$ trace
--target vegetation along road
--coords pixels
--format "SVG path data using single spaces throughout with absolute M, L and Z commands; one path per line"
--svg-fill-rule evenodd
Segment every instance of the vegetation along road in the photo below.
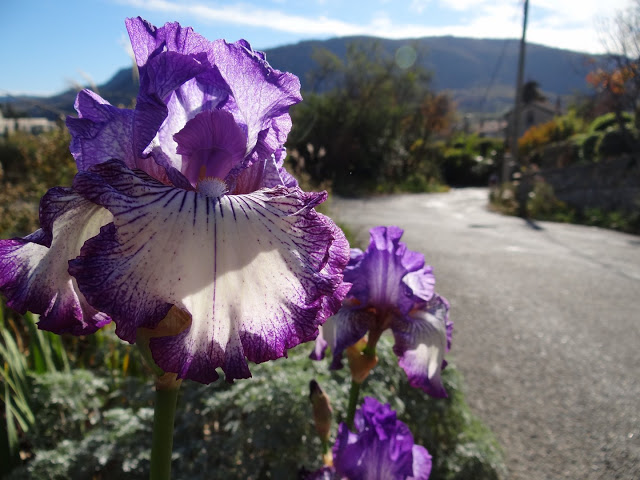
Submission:
M 442 194 L 405 195 L 353 200 L 334 198 L 331 207 L 334 218 L 349 226 L 366 246 L 370 226 L 395 224 L 405 229 L 404 240 L 411 249 L 422 251 L 435 270 L 437 291 L 449 299 L 455 327 L 450 359 L 466 377 L 467 398 L 474 412 L 495 432 L 505 452 L 509 479 L 640 479 L 640 237 L 590 227 L 542 222 L 534 224 L 515 217 L 507 217 L 487 211 L 487 189 L 461 189 Z

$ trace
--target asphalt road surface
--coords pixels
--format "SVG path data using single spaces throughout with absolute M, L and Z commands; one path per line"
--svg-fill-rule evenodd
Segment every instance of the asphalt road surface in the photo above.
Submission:
M 468 402 L 475 413 L 495 432 L 504 450 L 509 473 L 506 478 L 515 480 L 562 479 L 640 479 L 640 237 L 589 227 L 546 222 L 530 223 L 515 217 L 508 217 L 487 211 L 487 189 L 462 189 L 443 194 L 404 195 L 354 200 L 334 198 L 331 205 L 332 217 L 350 226 L 365 246 L 368 241 L 368 229 L 377 225 L 398 225 L 406 230 L 403 239 L 411 249 L 423 252 L 436 273 L 436 290 L 450 300 L 455 328 L 450 359 L 465 376 Z

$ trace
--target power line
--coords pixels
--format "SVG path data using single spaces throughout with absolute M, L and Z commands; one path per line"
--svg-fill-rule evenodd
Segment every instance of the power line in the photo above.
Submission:
M 506 52 L 507 47 L 513 39 L 511 38 L 506 38 L 503 43 L 500 55 L 497 60 L 488 85 L 486 89 L 480 104 L 480 111 L 482 113 L 489 94 L 495 83 L 499 71 L 502 65 Z M 524 0 L 516 0 L 517 7 L 515 7 L 510 20 L 511 21 L 520 23 L 520 17 L 522 9 L 521 5 Z
M 482 100 L 480 104 L 480 111 L 483 112 L 484 107 L 490 91 L 493 87 L 497 76 L 497 74 L 501 67 L 506 51 L 506 49 L 511 39 L 505 39 L 503 43 L 502 49 L 495 66 L 493 71 L 488 85 L 483 96 Z

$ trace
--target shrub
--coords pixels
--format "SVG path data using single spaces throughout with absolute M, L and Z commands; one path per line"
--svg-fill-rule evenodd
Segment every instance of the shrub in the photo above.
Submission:
M 586 208 L 582 214 L 581 222 L 587 225 L 602 227 L 636 234 L 640 233 L 640 211 L 629 212 L 621 211 L 608 211 L 598 208 Z
M 482 138 L 475 135 L 459 135 L 452 140 L 449 147 L 445 144 L 441 145 L 442 155 L 442 170 L 445 182 L 449 185 L 466 186 L 486 186 L 490 176 L 495 170 L 500 158 L 503 154 L 504 148 L 502 140 Z
M 598 117 L 594 119 L 591 123 L 589 127 L 589 132 L 603 132 L 608 129 L 617 125 L 617 120 L 615 112 L 609 112 Z M 632 114 L 627 112 L 622 112 L 622 116 L 625 123 L 631 127 L 633 126 L 634 119 Z
M 393 191 L 413 172 L 418 171 L 432 183 L 439 180 L 437 169 L 427 151 L 433 135 L 447 132 L 453 116 L 453 105 L 446 95 L 434 93 L 430 85 L 430 75 L 416 63 L 412 68 L 403 70 L 376 43 L 364 42 L 349 45 L 344 60 L 325 50 L 316 51 L 318 66 L 311 75 L 316 84 L 316 93 L 305 94 L 305 102 L 292 109 L 293 127 L 286 144 L 290 151 L 295 151 L 300 166 L 314 183 L 329 182 L 335 193 L 351 196 L 381 191 Z
M 527 202 L 527 212 L 530 217 L 541 220 L 546 220 L 562 222 L 574 222 L 575 212 L 563 202 L 557 199 L 552 187 L 543 178 L 535 178 L 533 189 L 529 194 Z
M 75 163 L 69 151 L 70 134 L 65 130 L 60 129 L 38 135 L 19 133 L 11 135 L 6 139 L 0 141 L 0 161 L 2 173 L 0 177 L 0 236 L 4 238 L 24 235 L 38 229 L 38 207 L 41 196 L 51 187 L 57 185 L 69 185 L 75 173 Z
M 333 432 L 345 416 L 350 382 L 349 368 L 334 372 L 328 371 L 328 362 L 313 362 L 306 358 L 312 346 L 307 344 L 291 351 L 289 358 L 252 367 L 253 378 L 231 385 L 221 381 L 208 386 L 187 382 L 182 387 L 176 421 L 173 468 L 176 478 L 202 479 L 206 478 L 235 479 L 295 478 L 301 466 L 313 471 L 320 466 L 321 445 L 313 430 L 308 394 L 308 380 L 316 378 L 331 399 L 334 410 Z M 11 473 L 8 479 L 72 479 L 76 478 L 141 479 L 148 477 L 152 390 L 149 384 L 132 378 L 107 395 L 100 377 L 88 378 L 86 372 L 72 372 L 73 379 L 65 380 L 55 375 L 36 381 L 36 401 L 41 410 L 37 418 L 45 423 L 37 430 L 57 444 L 47 447 L 42 438 L 36 441 L 38 447 L 32 460 Z M 379 345 L 379 363 L 363 387 L 362 395 L 371 395 L 396 410 L 400 419 L 409 425 L 417 443 L 426 446 L 433 457 L 432 479 L 449 480 L 494 480 L 504 473 L 502 453 L 492 434 L 471 412 L 465 402 L 461 375 L 451 366 L 443 371 L 443 379 L 449 395 L 448 399 L 433 399 L 409 385 L 393 353 L 389 338 L 383 337 Z M 56 425 L 60 420 L 62 414 L 74 434 L 64 439 Z M 87 389 L 77 387 L 85 381 Z
M 550 121 L 543 124 L 531 126 L 518 141 L 518 148 L 520 153 L 524 155 L 528 155 L 534 150 L 553 141 L 556 136 L 557 126 L 555 121 Z
M 526 131 L 518 141 L 519 152 L 524 155 L 528 155 L 535 150 L 550 144 L 566 140 L 583 129 L 583 122 L 573 111 L 568 114 L 560 117 L 557 117 L 550 121 L 543 124 L 533 126 Z
M 614 156 L 626 153 L 631 153 L 633 150 L 633 145 L 636 140 L 630 131 L 621 131 L 615 127 L 611 127 L 600 136 L 596 148 L 598 154 L 602 157 Z
M 582 142 L 580 146 L 580 155 L 583 160 L 592 161 L 596 160 L 597 145 L 602 135 L 598 132 L 592 133 L 582 137 Z

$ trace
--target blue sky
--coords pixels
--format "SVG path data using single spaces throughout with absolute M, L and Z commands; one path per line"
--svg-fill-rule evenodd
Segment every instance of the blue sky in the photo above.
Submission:
M 231 42 L 244 37 L 258 50 L 308 39 L 324 39 L 339 36 L 362 34 L 393 38 L 412 38 L 437 35 L 450 35 L 483 38 L 519 38 L 521 28 L 523 0 L 248 0 L 244 1 L 184 0 L 0 0 L 0 95 L 26 93 L 47 95 L 59 92 L 75 84 L 104 83 L 120 68 L 131 65 L 124 19 L 131 16 L 141 16 L 156 25 L 176 20 L 210 39 L 225 38 Z M 555 47 L 595 53 L 603 52 L 601 22 L 629 4 L 631 0 L 530 0 L 527 40 Z

